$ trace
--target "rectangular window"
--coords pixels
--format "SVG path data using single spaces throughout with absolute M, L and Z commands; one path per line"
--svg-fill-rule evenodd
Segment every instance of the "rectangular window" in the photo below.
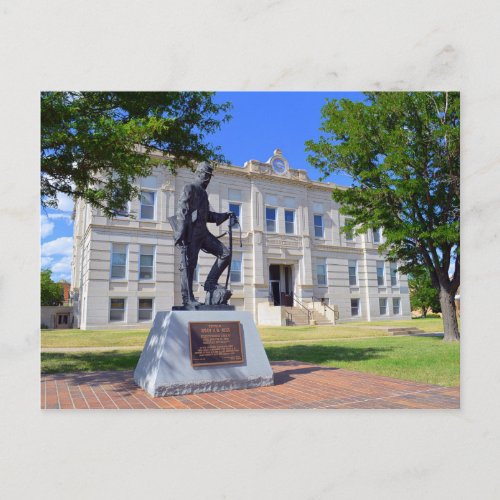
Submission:
M 379 303 L 380 315 L 387 315 L 387 298 L 379 298 Z
M 324 233 L 323 216 L 321 215 L 316 214 L 315 216 L 314 214 L 314 231 L 315 237 L 319 238 L 323 238 L 324 237 Z
M 276 232 L 276 208 L 266 207 L 266 231 L 269 232 Z
M 128 217 L 130 213 L 130 203 L 131 202 L 127 201 L 120 208 L 116 209 L 115 214 L 116 217 Z M 113 196 L 114 198 L 119 197 L 123 195 L 123 191 L 119 188 L 115 188 L 114 190 L 113 188 Z
M 359 316 L 360 314 L 360 300 L 358 299 L 351 299 L 351 316 Z
M 233 259 L 231 263 L 231 268 L 230 279 L 231 283 L 241 283 L 242 281 L 242 256 L 240 255 L 238 256 L 233 254 Z
M 373 229 L 373 242 L 376 243 L 380 243 L 381 241 L 381 230 L 380 228 L 377 228 Z
M 229 205 L 229 211 L 233 213 L 237 216 L 240 223 L 240 224 L 235 224 L 232 229 L 239 229 L 240 227 L 241 221 L 241 204 L 237 203 L 230 202 Z
M 345 237 L 346 241 L 353 241 L 354 237 L 353 231 L 351 230 L 350 230 L 345 233 Z M 351 219 L 346 218 L 345 220 L 345 224 L 347 224 L 349 222 L 351 222 Z
M 131 203 L 127 202 L 123 205 L 124 206 L 116 211 L 116 216 L 119 217 L 129 217 L 130 213 L 130 204 Z
M 285 230 L 286 234 L 295 234 L 295 211 L 293 210 L 285 210 Z
M 110 315 L 109 317 L 110 321 L 124 321 L 125 317 L 125 298 L 110 298 Z
M 393 298 L 393 314 L 395 315 L 399 315 L 401 310 L 400 307 L 400 298 Z
M 112 243 L 111 268 L 111 279 L 126 279 L 127 255 L 127 244 L 120 244 Z
M 138 303 L 138 321 L 151 321 L 153 312 L 153 299 L 150 298 L 148 299 L 139 298 Z
M 377 278 L 377 282 L 378 286 L 384 286 L 385 284 L 385 265 L 384 261 L 377 261 L 376 264 Z
M 141 280 L 153 280 L 155 247 L 151 245 L 140 245 L 139 278 Z
M 324 263 L 320 263 L 322 264 L 317 264 L 316 268 L 317 276 L 317 284 L 320 285 L 326 285 L 327 283 L 327 277 L 326 264 Z
M 358 284 L 357 265 L 357 261 L 355 260 L 349 260 L 348 263 L 349 283 L 350 286 L 354 286 Z
M 397 267 L 397 263 L 391 261 L 390 266 L 391 286 L 397 286 L 398 284 L 398 278 Z
M 153 220 L 155 217 L 155 193 L 151 191 L 141 191 L 140 200 L 141 207 L 140 208 L 140 215 L 141 219 Z

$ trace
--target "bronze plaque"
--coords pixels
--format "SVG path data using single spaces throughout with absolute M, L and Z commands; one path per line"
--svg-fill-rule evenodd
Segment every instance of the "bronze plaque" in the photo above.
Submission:
M 209 366 L 229 364 L 244 364 L 244 356 L 242 346 L 242 341 L 241 324 L 237 321 L 230 321 L 216 322 L 189 322 L 189 335 L 191 364 L 193 367 L 204 366 Z

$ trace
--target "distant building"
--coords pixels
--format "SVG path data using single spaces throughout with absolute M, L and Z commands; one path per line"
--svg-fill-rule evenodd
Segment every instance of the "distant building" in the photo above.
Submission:
M 64 280 L 61 280 L 57 283 L 61 286 L 62 290 L 62 300 L 64 304 L 68 304 L 70 301 L 70 290 L 71 286 L 68 282 Z
M 268 162 L 248 161 L 243 167 L 219 166 L 207 190 L 212 209 L 218 212 L 232 211 L 238 214 L 241 222 L 242 248 L 239 247 L 239 232 L 235 230 L 231 276 L 232 302 L 238 309 L 250 311 L 259 324 L 297 324 L 302 321 L 333 322 L 336 315 L 340 321 L 403 319 L 411 317 L 407 278 L 398 271 L 397 266 L 378 254 L 378 247 L 385 239 L 379 228 L 362 235 L 344 234 L 340 231 L 346 220 L 330 195 L 335 184 L 310 181 L 305 170 L 293 170 L 277 149 Z M 130 202 L 117 218 L 110 220 L 81 200 L 76 203 L 75 209 L 72 281 L 75 310 L 75 325 L 83 329 L 97 328 L 148 327 L 157 312 L 170 310 L 173 305 L 181 304 L 179 277 L 180 252 L 174 248 L 172 230 L 167 218 L 175 213 L 178 199 L 184 185 L 193 179 L 193 172 L 183 168 L 175 177 L 162 168 L 156 168 L 150 177 L 140 179 L 141 197 Z M 200 252 L 194 295 L 203 300 L 205 294 L 201 285 L 213 262 L 213 257 Z M 226 229 L 210 223 L 209 228 L 217 236 Z
M 60 328 L 64 329 L 73 328 L 74 322 L 73 306 L 63 305 L 58 306 L 41 306 L 41 328 L 56 329 Z

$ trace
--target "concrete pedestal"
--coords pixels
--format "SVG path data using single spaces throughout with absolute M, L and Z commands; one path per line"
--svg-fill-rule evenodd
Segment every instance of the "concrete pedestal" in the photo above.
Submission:
M 249 312 L 235 311 L 170 311 L 172 312 L 158 312 L 134 373 L 134 379 L 137 384 L 153 396 L 165 396 L 249 388 L 273 385 L 273 373 L 252 317 Z M 242 345 L 245 360 L 243 364 L 192 367 L 190 357 L 189 322 L 202 322 L 237 321 L 241 323 Z

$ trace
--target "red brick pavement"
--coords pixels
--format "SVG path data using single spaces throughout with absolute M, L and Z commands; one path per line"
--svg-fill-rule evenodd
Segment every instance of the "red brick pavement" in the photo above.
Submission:
M 358 408 L 375 409 L 453 409 L 460 408 L 459 388 L 451 388 L 406 381 L 348 370 L 324 367 L 296 361 L 272 362 L 275 381 L 275 386 L 250 389 L 153 398 L 133 382 L 133 371 L 84 372 L 42 375 L 41 384 L 41 409 L 142 409 L 146 408 L 169 409 L 321 409 L 325 408 L 354 409 Z

